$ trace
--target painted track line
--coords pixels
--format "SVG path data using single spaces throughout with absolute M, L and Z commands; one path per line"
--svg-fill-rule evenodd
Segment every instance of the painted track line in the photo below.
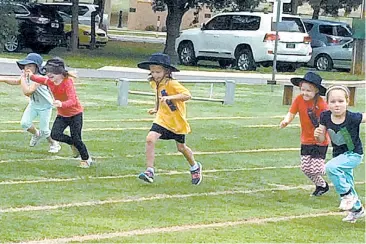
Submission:
M 164 194 L 160 194 L 148 197 L 135 197 L 119 199 L 101 200 L 81 202 L 70 203 L 51 205 L 29 206 L 13 208 L 0 209 L 0 213 L 30 212 L 39 211 L 43 211 L 56 210 L 68 208 L 79 207 L 87 207 L 104 205 L 109 204 L 117 204 L 130 203 L 150 201 L 158 200 L 175 199 L 185 199 L 195 197 L 200 197 L 219 196 L 226 195 L 247 194 L 251 194 L 261 192 L 285 191 L 294 190 L 310 190 L 314 188 L 314 185 L 300 185 L 298 186 L 290 186 L 270 188 L 265 189 L 249 190 L 242 190 L 220 191 L 208 192 L 185 194 L 178 194 L 172 195 Z M 365 182 L 357 182 L 354 184 L 365 184 Z
M 222 117 L 218 116 L 216 117 L 196 117 L 188 118 L 188 121 L 201 120 L 231 120 L 260 119 L 273 119 L 282 118 L 285 116 L 270 116 L 266 117 L 252 116 L 236 116 Z M 143 118 L 139 119 L 135 118 L 137 119 L 87 119 L 83 121 L 85 122 L 152 122 L 154 118 Z M 8 121 L 0 121 L 0 124 L 20 124 L 20 121 L 17 121 L 12 120 Z M 40 123 L 37 120 L 33 122 L 37 122 Z
M 241 150 L 221 151 L 217 151 L 213 152 L 207 151 L 197 151 L 193 153 L 196 155 L 206 155 L 225 154 L 246 153 L 253 153 L 272 152 L 276 152 L 297 151 L 301 149 L 297 148 L 263 148 L 261 149 L 253 149 Z M 26 162 L 43 161 L 65 160 L 80 160 L 79 158 L 75 159 L 70 157 L 52 156 L 48 158 L 28 159 L 18 159 L 0 160 L 0 164 L 3 163 Z M 124 157 L 120 157 L 111 156 L 113 157 L 105 156 L 93 156 L 94 158 L 99 159 L 119 159 L 119 160 Z M 159 154 L 158 152 L 156 155 L 157 157 L 162 156 L 178 156 L 182 154 L 178 152 L 174 152 L 174 153 Z M 143 154 L 139 155 L 134 155 L 129 154 L 125 155 L 125 157 L 130 158 L 134 158 L 138 156 L 144 156 Z
M 10 185 L 27 184 L 48 183 L 69 182 L 88 179 L 89 180 L 98 180 L 115 179 L 132 178 L 136 178 L 138 174 L 130 174 L 126 175 L 106 176 L 93 177 L 93 176 L 73 178 L 46 178 L 35 180 L 27 180 L 11 181 L 13 180 L 7 181 L 0 181 L 0 185 Z M 283 169 L 288 169 L 299 168 L 299 166 L 285 166 L 281 167 L 264 167 L 246 168 L 224 169 L 215 170 L 217 169 L 205 170 L 204 169 L 204 173 L 218 173 L 225 172 L 248 171 L 258 171 L 262 170 Z M 177 175 L 190 174 L 190 171 L 170 171 L 164 172 L 164 170 L 159 170 L 163 172 L 156 173 L 157 176 L 162 175 Z
M 150 228 L 109 233 L 99 234 L 94 234 L 53 239 L 46 239 L 35 241 L 21 242 L 25 244 L 56 243 L 81 242 L 88 241 L 108 239 L 123 237 L 128 237 L 133 236 L 155 234 L 159 234 L 175 232 L 181 232 L 194 230 L 201 229 L 220 228 L 224 228 L 243 225 L 258 224 L 274 223 L 293 220 L 310 218 L 314 218 L 330 216 L 336 216 L 343 215 L 346 213 L 340 212 L 322 212 L 318 213 L 277 217 L 261 218 L 252 218 L 235 221 L 223 222 L 219 222 L 207 224 L 195 224 L 183 225 L 164 227 Z
M 59 204 L 53 205 L 31 206 L 20 207 L 16 208 L 12 208 L 0 209 L 0 213 L 28 212 L 39 211 L 55 210 L 67 208 L 78 207 L 85 207 L 101 205 L 110 204 L 115 204 L 136 202 L 140 202 L 157 200 L 174 199 L 184 199 L 193 197 L 214 196 L 226 195 L 245 194 L 250 194 L 259 192 L 278 191 L 283 191 L 300 189 L 304 189 L 308 190 L 313 188 L 313 185 L 305 185 L 301 186 L 298 186 L 282 188 L 278 187 L 265 189 L 251 190 L 245 190 L 223 191 L 208 192 L 185 194 L 174 194 L 176 195 L 161 194 L 148 197 L 138 197 L 110 200 L 91 201 Z
M 150 129 L 150 127 L 136 127 L 116 128 L 110 127 L 108 128 L 87 128 L 83 129 L 83 132 L 106 131 L 119 131 L 138 130 L 146 130 L 146 131 Z M 237 126 L 240 128 L 279 128 L 279 125 L 277 124 L 259 124 L 257 125 L 243 125 Z M 5 130 L 0 130 L 0 133 L 24 133 L 24 131 L 19 129 L 3 129 Z M 291 124 L 286 127 L 300 127 L 300 125 L 298 124 Z

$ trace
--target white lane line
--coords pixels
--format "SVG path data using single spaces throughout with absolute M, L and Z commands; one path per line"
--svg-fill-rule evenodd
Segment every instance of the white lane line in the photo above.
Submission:
M 0 181 L 0 185 L 7 185 L 28 184 L 45 183 L 56 182 L 54 183 L 61 182 L 69 182 L 88 179 L 89 180 L 96 180 L 115 179 L 132 178 L 136 178 L 138 174 L 129 174 L 127 175 L 105 176 L 94 177 L 94 176 L 83 177 L 73 178 L 46 178 L 35 180 L 16 180 Z M 204 173 L 214 173 L 226 172 L 249 171 L 258 171 L 262 170 L 283 169 L 288 169 L 299 168 L 299 166 L 284 166 L 282 167 L 263 167 L 247 168 L 225 169 L 218 169 L 204 170 L 203 174 Z M 188 170 L 186 171 L 168 171 L 160 170 L 163 171 L 155 175 L 177 175 L 190 174 Z
M 200 229 L 219 228 L 223 228 L 236 226 L 243 225 L 256 224 L 275 223 L 285 221 L 290 221 L 296 219 L 316 218 L 320 217 L 333 216 L 345 215 L 345 212 L 321 212 L 319 213 L 307 214 L 276 217 L 262 218 L 251 218 L 239 220 L 237 221 L 219 222 L 207 224 L 202 223 L 198 224 L 180 225 L 176 226 L 162 227 L 131 230 L 110 233 L 94 234 L 53 239 L 46 239 L 34 241 L 22 242 L 27 244 L 56 243 L 81 242 L 96 240 L 110 239 L 114 238 L 135 236 L 140 235 L 159 234 L 175 232 L 180 232 Z
M 188 121 L 201 120 L 232 120 L 237 119 L 235 120 L 250 119 L 269 119 L 282 118 L 285 116 L 270 116 L 266 117 L 252 116 L 239 116 L 225 117 L 221 117 L 217 116 L 219 117 L 196 117 L 188 118 Z M 153 118 L 142 118 L 140 119 L 88 119 L 84 120 L 84 122 L 149 122 L 153 121 Z M 0 121 L 0 124 L 20 124 L 20 121 L 17 121 L 12 120 L 8 121 Z M 38 121 L 33 121 L 36 122 L 40 122 Z
M 196 193 L 186 194 L 178 194 L 172 195 L 164 194 L 160 194 L 148 197 L 135 197 L 120 199 L 101 200 L 93 201 L 80 202 L 60 204 L 53 205 L 33 206 L 27 206 L 23 207 L 13 208 L 0 209 L 0 213 L 28 212 L 31 211 L 40 211 L 55 210 L 64 208 L 81 207 L 94 206 L 98 205 L 113 204 L 148 201 L 170 199 L 181 199 L 194 197 L 211 196 L 229 195 L 242 194 L 250 194 L 259 192 L 276 191 L 283 191 L 297 189 L 309 189 L 314 186 L 304 185 L 302 186 L 298 186 L 282 188 L 277 187 L 273 188 L 266 189 L 250 190 L 239 190 L 211 192 Z
M 225 154 L 246 153 L 276 152 L 291 151 L 297 151 L 301 149 L 297 148 L 269 148 L 267 149 L 257 149 L 239 150 L 225 151 L 207 152 L 203 152 L 197 151 L 193 153 L 196 155 L 206 155 Z M 59 160 L 79 160 L 81 159 L 76 159 L 69 157 L 54 156 L 50 156 L 49 158 L 27 159 L 18 159 L 0 160 L 0 164 L 3 163 L 24 162 L 50 161 Z M 107 156 L 93 156 L 94 158 L 99 159 L 120 159 L 123 157 Z M 157 153 L 156 156 L 177 156 L 182 154 L 178 152 L 174 152 L 176 153 L 171 153 L 161 154 Z M 125 157 L 130 158 L 134 158 L 138 156 L 145 156 L 143 155 L 125 155 Z
M 213 196 L 229 195 L 244 194 L 249 194 L 261 192 L 283 191 L 296 190 L 308 190 L 313 189 L 314 185 L 300 185 L 298 186 L 290 186 L 270 188 L 266 189 L 248 190 L 240 190 L 222 191 L 208 192 L 185 194 L 178 194 L 172 195 L 164 194 L 160 194 L 148 197 L 135 197 L 133 196 L 129 198 L 119 199 L 101 200 L 81 202 L 59 204 L 53 205 L 29 206 L 14 208 L 10 208 L 0 209 L 0 213 L 28 212 L 39 211 L 45 211 L 76 207 L 87 207 L 100 205 L 111 204 L 116 204 L 136 202 L 141 202 L 158 200 L 173 199 L 182 199 L 194 197 Z M 360 182 L 356 182 L 355 184 L 360 184 Z M 365 182 L 361 182 L 361 184 L 365 184 Z
M 133 127 L 119 128 L 115 128 L 111 127 L 109 128 L 87 128 L 83 129 L 83 132 L 98 131 L 119 131 L 138 130 L 148 130 L 151 128 L 149 127 Z M 239 128 L 279 128 L 279 125 L 277 124 L 260 124 L 258 125 L 241 125 L 237 127 Z M 3 129 L 5 130 L 0 130 L 0 133 L 24 133 L 24 131 L 19 129 Z M 286 127 L 300 127 L 300 125 L 298 124 L 291 124 Z

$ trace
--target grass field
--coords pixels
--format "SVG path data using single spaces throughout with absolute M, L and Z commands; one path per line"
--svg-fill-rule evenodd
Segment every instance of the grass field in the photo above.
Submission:
M 328 194 L 317 198 L 308 196 L 315 189 L 299 168 L 299 122 L 297 118 L 288 128 L 280 130 L 278 124 L 287 111 L 289 106 L 282 106 L 282 88 L 278 86 L 258 86 L 238 85 L 236 89 L 235 104 L 231 105 L 197 101 L 188 101 L 188 116 L 193 132 L 187 136 L 187 144 L 196 152 L 196 159 L 203 164 L 203 182 L 198 186 L 191 186 L 188 166 L 182 155 L 177 154 L 173 141 L 159 141 L 156 150 L 156 183 L 148 184 L 137 179 L 137 175 L 145 169 L 144 142 L 153 118 L 146 113 L 153 105 L 153 97 L 130 95 L 128 107 L 117 107 L 117 88 L 114 81 L 85 79 L 76 84 L 78 95 L 85 108 L 83 138 L 92 156 L 96 158 L 96 164 L 89 169 L 76 168 L 79 162 L 71 157 L 71 150 L 66 144 L 57 155 L 49 155 L 46 141 L 34 148 L 28 147 L 30 136 L 21 131 L 19 122 L 27 101 L 21 93 L 20 88 L 0 83 L 1 127 L 0 168 L 0 242 L 48 243 L 53 242 L 119 242 L 169 243 L 258 242 L 265 243 L 272 242 L 361 243 L 365 243 L 365 220 L 353 224 L 340 221 L 345 214 L 338 211 L 339 200 L 332 186 Z M 365 166 L 363 162 L 355 171 L 356 188 L 363 202 L 365 202 Z M 209 85 L 191 85 L 187 86 L 194 96 L 208 96 Z M 349 109 L 356 111 L 365 111 L 365 89 L 357 89 L 357 106 Z M 224 87 L 214 85 L 214 97 L 221 98 L 224 94 Z M 149 91 L 148 85 L 132 83 L 130 89 Z M 363 124 L 361 135 L 365 144 L 365 128 Z

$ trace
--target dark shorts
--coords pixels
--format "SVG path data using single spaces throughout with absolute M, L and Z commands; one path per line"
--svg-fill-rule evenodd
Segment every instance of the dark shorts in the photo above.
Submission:
M 159 139 L 167 140 L 171 140 L 172 139 L 180 143 L 185 143 L 185 135 L 183 134 L 175 134 L 174 132 L 170 131 L 167 129 L 155 123 L 154 122 L 150 130 L 158 133 L 162 135 L 160 137 Z
M 327 150 L 328 146 L 310 145 L 301 145 L 301 154 L 302 156 L 309 155 L 313 158 L 318 158 L 325 159 L 326 157 Z

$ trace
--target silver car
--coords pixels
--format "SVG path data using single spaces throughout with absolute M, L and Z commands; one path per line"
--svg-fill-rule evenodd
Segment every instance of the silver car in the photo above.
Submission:
M 309 62 L 307 66 L 314 67 L 318 70 L 323 71 L 329 71 L 333 69 L 351 69 L 353 41 L 350 41 L 342 45 L 327 46 L 323 47 L 313 48 L 312 56 Z

